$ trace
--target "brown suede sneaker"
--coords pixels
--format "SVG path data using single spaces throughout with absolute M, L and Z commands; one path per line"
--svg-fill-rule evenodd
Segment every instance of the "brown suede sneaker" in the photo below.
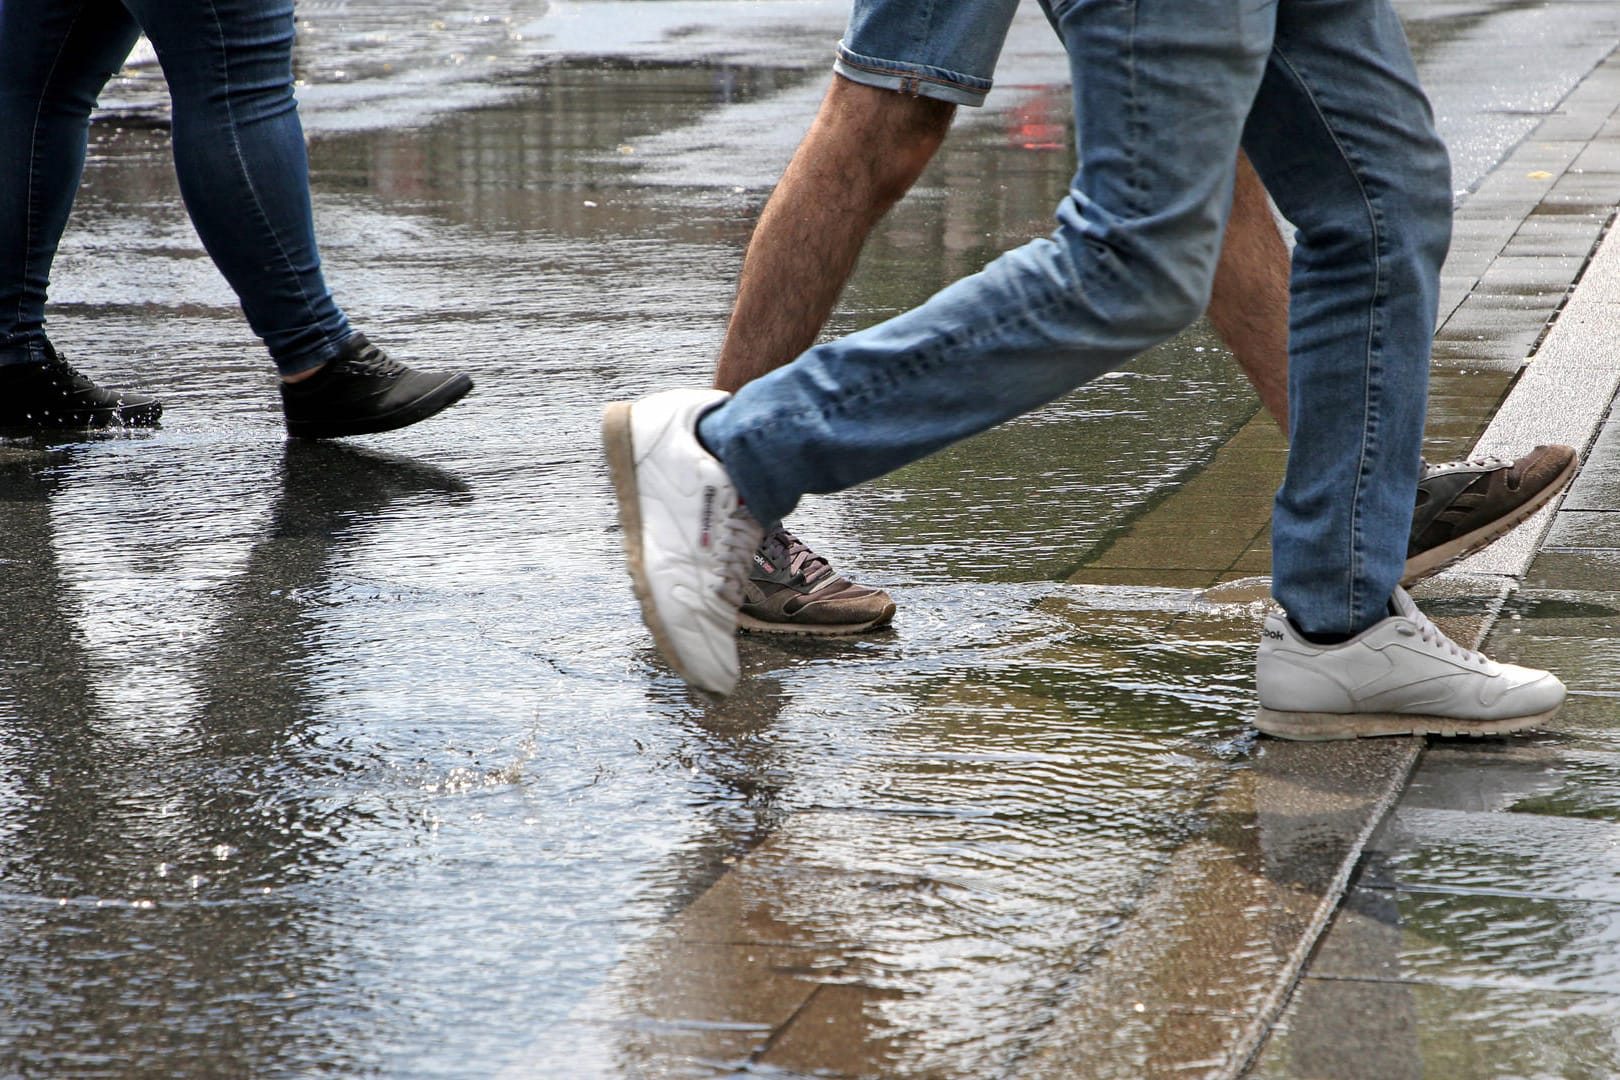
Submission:
M 836 572 L 826 559 L 812 551 L 791 533 L 779 526 L 766 533 L 755 554 L 738 619 L 739 629 L 797 635 L 850 635 L 889 624 L 896 606 L 885 591 L 856 584 Z
M 1513 462 L 1495 457 L 1428 465 L 1419 483 L 1403 586 L 1425 578 L 1491 544 L 1534 513 L 1568 485 L 1576 473 L 1579 458 L 1572 446 L 1540 445 Z

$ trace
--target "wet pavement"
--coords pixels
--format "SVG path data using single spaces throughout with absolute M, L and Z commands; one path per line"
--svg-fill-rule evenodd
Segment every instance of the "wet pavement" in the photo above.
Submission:
M 0 927 L 0 1075 L 1150 1077 L 1161 1074 L 1343 1077 L 1354 1060 L 1371 1076 L 1604 1076 L 1619 1071 L 1609 859 L 1614 670 L 1616 435 L 1601 424 L 1615 389 L 1602 335 L 1620 288 L 1601 259 L 1568 299 L 1620 191 L 1612 4 L 1404 6 L 1457 166 L 1459 242 L 1449 267 L 1429 441 L 1435 457 L 1559 438 L 1593 450 L 1555 522 L 1439 580 L 1425 603 L 1461 636 L 1564 674 L 1579 693 L 1555 732 L 1510 744 L 1279 746 L 1251 734 L 1253 625 L 1264 594 L 1266 510 L 1284 452 L 1224 352 L 1203 328 L 1049 408 L 857 492 L 810 501 L 794 526 L 852 575 L 891 587 L 901 608 L 894 630 L 840 643 L 744 639 L 745 691 L 720 706 L 693 698 L 653 656 L 624 580 L 595 426 L 601 401 L 708 378 L 752 217 L 815 108 L 844 5 L 812 2 L 391 5 L 335 0 L 302 6 L 300 64 L 321 243 L 334 289 L 355 322 L 404 359 L 465 367 L 479 388 L 450 414 L 403 433 L 314 448 L 283 442 L 268 367 L 178 208 L 156 75 L 144 66 L 114 84 L 53 285 L 55 341 L 98 378 L 163 395 L 162 431 L 75 443 L 0 443 Z M 1063 66 L 1034 6 L 1021 13 L 989 109 L 964 112 L 941 158 L 871 243 L 833 329 L 879 320 L 1045 227 L 1069 174 Z

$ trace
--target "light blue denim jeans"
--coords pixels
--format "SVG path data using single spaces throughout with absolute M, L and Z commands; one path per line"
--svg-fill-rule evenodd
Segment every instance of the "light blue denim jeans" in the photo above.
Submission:
M 834 70 L 843 77 L 862 84 L 972 106 L 981 105 L 992 84 L 993 73 L 1019 0 L 855 0 L 846 32 L 838 47 Z
M 204 247 L 236 293 L 253 330 L 263 339 L 281 374 L 291 374 L 318 366 L 336 354 L 353 331 L 325 285 L 314 235 L 305 141 L 292 92 L 293 0 L 0 0 L 0 296 L 0 363 L 44 362 L 45 310 L 49 272 L 84 169 L 89 116 L 106 81 L 121 67 L 143 28 L 157 50 L 171 93 L 173 150 L 181 194 Z
M 1449 162 L 1389 0 L 1072 0 L 1049 11 L 1070 55 L 1081 165 L 1051 234 L 1008 253 L 910 312 L 807 353 L 746 387 L 700 421 L 700 436 L 724 463 L 756 517 L 771 523 L 790 512 L 804 493 L 841 491 L 1043 404 L 1178 332 L 1201 315 L 1208 300 L 1241 143 L 1296 232 L 1290 316 L 1291 455 L 1273 519 L 1273 593 L 1301 629 L 1318 634 L 1353 634 L 1381 618 L 1402 572 L 1420 461 L 1429 353 L 1451 213 Z

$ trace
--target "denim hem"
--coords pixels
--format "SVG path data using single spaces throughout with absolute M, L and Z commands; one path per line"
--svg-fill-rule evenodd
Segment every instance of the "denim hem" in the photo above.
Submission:
M 318 346 L 287 358 L 275 358 L 274 362 L 279 374 L 283 376 L 296 375 L 319 367 L 336 357 L 347 343 L 358 332 L 347 328 L 342 335 L 334 340 L 327 341 Z
M 0 346 L 0 366 L 23 364 L 48 364 L 47 345 L 42 339 L 34 342 L 26 342 L 13 346 Z
M 931 66 L 880 59 L 851 52 L 840 44 L 833 69 L 838 75 L 862 85 L 974 107 L 982 106 L 992 84 L 990 80 L 977 78 Z

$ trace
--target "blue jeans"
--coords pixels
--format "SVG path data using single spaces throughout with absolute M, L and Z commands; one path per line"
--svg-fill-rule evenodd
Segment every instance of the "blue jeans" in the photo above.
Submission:
M 848 27 L 838 48 L 834 71 L 848 79 L 869 86 L 920 95 L 971 106 L 981 105 L 992 84 L 993 73 L 1019 0 L 855 0 Z
M 304 138 L 292 91 L 293 4 L 288 0 L 3 0 L 0 4 L 0 279 L 0 363 L 41 361 L 45 354 L 45 307 L 49 273 L 82 174 L 90 114 L 106 81 L 120 68 L 143 29 L 158 52 L 172 95 L 173 152 L 183 199 L 204 246 L 236 293 L 251 325 L 284 375 L 306 370 L 332 358 L 352 331 L 324 283 L 314 236 Z
M 1201 314 L 1208 300 L 1241 144 L 1297 234 L 1291 284 L 1290 385 L 1292 451 L 1273 517 L 1273 593 L 1303 631 L 1352 634 L 1381 619 L 1402 571 L 1420 461 L 1430 343 L 1437 313 L 1438 275 L 1450 233 L 1450 166 L 1389 0 L 1072 0 L 1049 11 L 1069 53 L 1081 165 L 1051 234 L 1007 254 L 908 313 L 806 353 L 793 363 L 751 383 L 700 421 L 700 437 L 723 461 L 752 511 L 767 524 L 789 513 L 804 493 L 840 490 L 890 471 L 1057 397 L 1179 331 Z

